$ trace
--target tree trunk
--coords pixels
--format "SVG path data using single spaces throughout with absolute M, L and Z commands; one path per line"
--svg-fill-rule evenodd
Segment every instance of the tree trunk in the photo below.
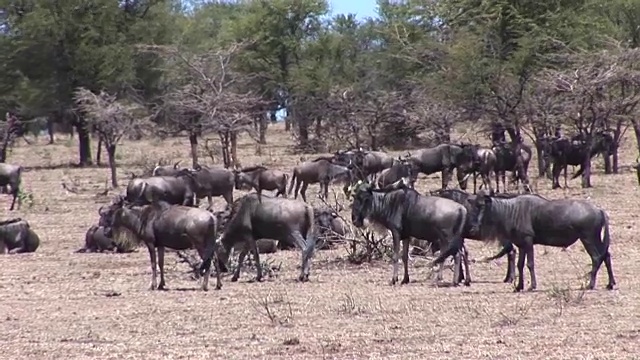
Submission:
M 86 122 L 83 119 L 79 118 L 74 121 L 74 125 L 78 134 L 79 148 L 79 165 L 80 167 L 92 165 L 93 161 L 92 162 L 90 143 L 90 134 L 87 128 Z
M 102 145 L 103 143 L 102 138 L 99 138 L 98 140 L 98 144 L 96 152 L 96 165 L 99 166 L 101 165 L 101 155 Z M 106 147 L 106 144 L 105 145 Z
M 219 134 L 221 143 L 223 162 L 225 168 L 229 168 L 231 164 L 231 161 L 229 151 L 229 139 L 228 132 L 226 132 L 220 131 Z
M 240 167 L 241 165 L 239 160 L 237 156 L 237 132 L 231 132 L 229 136 L 230 140 L 230 150 L 232 163 L 234 167 Z
M 590 180 L 591 170 L 591 158 L 587 155 L 585 161 L 583 164 L 584 171 L 582 175 L 581 184 L 582 188 L 588 188 L 592 187 Z M 593 146 L 593 139 L 589 138 L 589 145 L 587 149 L 587 154 L 590 154 L 592 150 Z
M 285 120 L 284 118 L 285 125 L 285 131 L 290 131 L 291 129 L 291 123 L 290 112 L 288 108 L 286 108 L 285 113 Z
M 54 121 L 52 116 L 48 116 L 50 117 L 47 117 L 47 130 L 49 138 L 49 140 L 48 144 L 54 144 L 55 140 L 54 133 Z
M 259 144 L 265 145 L 267 144 L 266 135 L 269 123 L 267 116 L 263 114 L 261 114 L 259 120 Z
M 111 175 L 111 181 L 113 189 L 118 187 L 117 176 L 116 161 L 115 156 L 116 150 L 116 146 L 115 144 L 107 145 L 105 142 L 108 158 Z
M 299 131 L 299 141 L 302 148 L 308 148 L 309 144 L 309 140 L 308 123 L 306 120 L 302 120 L 298 119 Z
M 198 134 L 194 132 L 191 132 L 189 136 L 190 145 L 190 149 L 192 161 L 192 167 L 195 168 L 198 166 L 198 152 L 197 154 L 198 146 Z
M 315 136 L 317 139 L 321 139 L 323 138 L 322 129 L 322 118 L 323 117 L 319 116 L 316 118 L 315 125 Z

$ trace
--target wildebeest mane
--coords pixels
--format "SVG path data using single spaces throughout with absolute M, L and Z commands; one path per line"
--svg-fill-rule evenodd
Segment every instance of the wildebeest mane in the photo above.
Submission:
M 320 156 L 311 161 L 314 162 L 315 162 L 324 161 L 322 160 L 329 162 L 333 162 L 333 160 L 334 160 L 332 156 Z
M 497 237 L 501 235 L 512 236 L 516 234 L 521 234 L 534 235 L 532 225 L 531 217 L 541 200 L 545 202 L 549 201 L 541 196 L 534 194 L 507 198 L 491 197 L 491 202 L 489 206 L 489 214 L 485 215 L 482 220 L 483 235 L 493 237 Z M 496 214 L 500 221 L 495 221 Z
M 13 219 L 1 220 L 0 221 L 0 226 L 3 226 L 11 224 L 22 221 L 22 219 L 20 218 L 11 218 Z
M 246 173 L 249 172 L 253 172 L 258 170 L 260 171 L 264 171 L 268 169 L 265 166 L 261 165 L 253 165 L 255 166 L 251 166 L 240 169 L 240 172 Z
M 373 190 L 374 199 L 373 199 L 371 215 L 371 220 L 378 223 L 377 219 L 387 221 L 394 218 L 397 211 L 405 212 L 409 208 L 413 207 L 421 195 L 413 189 L 407 188 L 400 188 L 402 189 L 386 190 Z

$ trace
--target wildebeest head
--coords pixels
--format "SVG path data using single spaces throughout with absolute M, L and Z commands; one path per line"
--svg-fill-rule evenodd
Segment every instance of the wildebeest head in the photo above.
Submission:
M 332 223 L 333 219 L 338 218 L 338 214 L 333 209 L 327 208 L 314 208 L 314 217 L 317 223 L 320 228 L 321 232 L 333 229 L 332 228 Z
M 479 232 L 482 224 L 490 219 L 486 215 L 490 208 L 492 204 L 491 199 L 491 194 L 481 190 L 477 193 L 475 201 L 471 201 L 471 205 L 472 204 L 469 215 L 470 219 L 471 231 L 475 233 Z
M 253 166 L 242 169 L 233 168 L 235 187 L 238 191 L 243 189 L 250 190 L 252 185 L 256 180 L 256 175 L 262 172 L 267 170 L 267 168 L 258 164 L 257 166 Z
M 366 182 L 359 181 L 354 187 L 353 194 L 354 199 L 351 208 L 351 212 L 352 222 L 356 227 L 361 228 L 364 226 L 364 221 L 370 213 L 373 200 L 373 185 Z

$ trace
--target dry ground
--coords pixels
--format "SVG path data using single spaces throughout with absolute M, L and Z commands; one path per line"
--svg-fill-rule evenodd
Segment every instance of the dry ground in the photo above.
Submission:
M 638 185 L 628 165 L 620 175 L 602 176 L 601 160 L 597 160 L 592 189 L 580 190 L 578 180 L 571 181 L 569 190 L 551 191 L 548 179 L 538 182 L 538 191 L 546 196 L 587 198 L 606 209 L 611 217 L 613 265 L 619 288 L 614 291 L 605 291 L 606 273 L 603 266 L 595 292 L 579 290 L 591 262 L 579 243 L 567 250 L 537 247 L 538 292 L 513 294 L 511 285 L 502 283 L 506 260 L 490 264 L 472 264 L 473 283 L 470 287 L 435 288 L 422 258 L 411 259 L 411 285 L 390 287 L 391 266 L 386 261 L 357 267 L 342 260 L 345 250 L 319 251 L 313 261 L 311 283 L 296 283 L 299 252 L 284 252 L 266 257 L 284 265 L 278 277 L 262 283 L 247 283 L 253 275 L 245 273 L 237 283 L 224 282 L 222 291 L 201 292 L 200 285 L 185 274 L 186 267 L 171 254 L 167 260 L 169 292 L 148 292 L 150 276 L 148 253 L 143 249 L 128 255 L 72 253 L 82 245 L 85 229 L 97 220 L 97 208 L 108 199 L 94 196 L 102 190 L 109 171 L 105 168 L 77 169 L 62 167 L 55 169 L 34 169 L 24 173 L 24 190 L 32 196 L 19 211 L 8 214 L 8 197 L 0 197 L 2 218 L 17 215 L 28 219 L 43 240 L 37 253 L 0 257 L 0 358 L 183 359 L 281 358 L 298 359 L 337 358 L 469 359 L 482 358 L 511 359 L 621 359 L 637 357 L 640 352 L 638 306 L 640 302 L 640 282 L 636 276 L 640 254 L 636 244 Z M 161 157 L 187 160 L 188 148 L 186 138 L 163 141 L 128 142 L 119 148 L 121 184 L 126 184 L 126 170 L 135 170 L 140 163 Z M 76 159 L 76 143 L 60 135 L 57 145 L 27 145 L 23 143 L 10 154 L 10 161 L 31 167 L 59 165 Z M 268 136 L 272 144 L 262 149 L 263 156 L 255 156 L 255 147 L 247 140 L 241 147 L 245 166 L 259 161 L 289 171 L 301 158 L 285 154 L 291 140 L 274 126 Z M 472 257 L 479 258 L 497 250 L 495 246 L 469 242 Z M 622 164 L 630 165 L 635 157 L 633 140 L 629 137 L 624 144 Z M 421 190 L 437 187 L 440 175 L 419 179 Z M 78 194 L 65 192 L 60 181 L 78 189 Z M 308 193 L 315 199 L 315 185 Z M 536 171 L 532 160 L 531 173 Z

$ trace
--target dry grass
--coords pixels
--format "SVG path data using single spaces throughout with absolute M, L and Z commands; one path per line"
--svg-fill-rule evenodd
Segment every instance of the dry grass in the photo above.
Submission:
M 513 294 L 511 285 L 501 283 L 507 261 L 471 265 L 474 282 L 470 287 L 434 288 L 424 259 L 414 258 L 410 267 L 411 285 L 390 287 L 391 266 L 381 262 L 356 266 L 335 259 L 345 257 L 344 250 L 320 251 L 313 261 L 311 283 L 296 283 L 299 252 L 283 252 L 266 257 L 284 263 L 278 277 L 262 283 L 247 283 L 252 276 L 245 273 L 237 284 L 226 280 L 221 291 L 202 292 L 173 254 L 167 258 L 168 292 L 148 292 L 150 273 L 147 250 L 125 255 L 72 253 L 81 246 L 86 228 L 97 220 L 97 210 L 104 198 L 94 196 L 103 190 L 108 169 L 73 169 L 33 170 L 24 173 L 24 188 L 33 200 L 14 214 L 28 219 L 44 241 L 37 253 L 0 257 L 0 342 L 3 358 L 184 359 L 236 358 L 303 359 L 337 358 L 470 359 L 481 358 L 520 359 L 620 359 L 636 357 L 640 350 L 636 314 L 640 296 L 640 281 L 634 278 L 640 253 L 635 244 L 638 201 L 635 175 L 628 166 L 636 159 L 631 137 L 624 143 L 622 175 L 603 176 L 601 161 L 597 159 L 593 189 L 580 190 L 578 180 L 571 182 L 569 190 L 550 191 L 550 180 L 539 181 L 538 192 L 553 198 L 567 196 L 589 199 L 608 210 L 611 218 L 613 264 L 620 290 L 607 292 L 604 266 L 595 291 L 586 292 L 579 290 L 591 262 L 579 243 L 567 250 L 537 247 L 538 292 Z M 120 148 L 118 159 L 125 171 L 137 171 L 136 164 L 162 157 L 187 162 L 188 148 L 186 139 L 130 142 Z M 11 161 L 32 167 L 58 165 L 76 159 L 76 142 L 59 139 L 57 145 L 21 145 L 9 156 Z M 285 154 L 291 140 L 276 127 L 269 129 L 271 145 L 261 148 L 263 156 L 255 156 L 255 146 L 247 142 L 241 146 L 243 166 L 259 162 L 288 171 L 301 157 Z M 497 250 L 494 246 L 469 242 L 472 257 L 479 258 Z M 418 180 L 422 190 L 437 187 L 439 175 Z M 8 196 L 0 197 L 2 217 L 8 216 Z M 77 194 L 64 191 L 60 179 L 77 189 Z M 120 170 L 121 184 L 126 184 L 126 173 Z M 316 186 L 312 186 L 308 194 L 314 199 Z

